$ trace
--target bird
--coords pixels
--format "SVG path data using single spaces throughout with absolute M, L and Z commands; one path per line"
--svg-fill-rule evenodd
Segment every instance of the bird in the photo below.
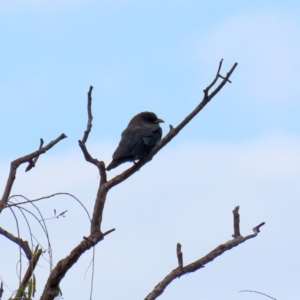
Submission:
M 130 121 L 126 129 L 122 132 L 121 139 L 117 148 L 113 154 L 111 163 L 107 166 L 106 170 L 108 171 L 126 162 L 134 162 L 137 160 L 139 160 L 149 153 L 157 143 L 161 140 L 162 134 L 162 130 L 159 123 L 165 122 L 163 120 L 158 118 L 155 113 L 146 111 L 138 114 L 133 117 Z

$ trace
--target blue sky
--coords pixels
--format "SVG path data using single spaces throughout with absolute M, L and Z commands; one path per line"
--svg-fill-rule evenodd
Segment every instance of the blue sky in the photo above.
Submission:
M 296 250 L 299 246 L 299 205 L 300 145 L 299 106 L 300 32 L 299 3 L 295 1 L 195 1 L 191 0 L 155 1 L 89 1 L 75 0 L 47 1 L 0 1 L 1 70 L 0 81 L 2 144 L 1 151 L 1 182 L 5 182 L 10 161 L 35 150 L 41 137 L 48 142 L 63 132 L 69 137 L 40 159 L 37 168 L 26 174 L 20 169 L 13 193 L 36 197 L 61 191 L 73 193 L 83 201 L 91 213 L 97 182 L 97 171 L 84 162 L 77 143 L 86 125 L 86 95 L 89 85 L 93 85 L 93 128 L 88 142 L 92 155 L 108 163 L 123 130 L 132 116 L 143 110 L 153 111 L 164 120 L 163 131 L 167 133 L 169 124 L 176 125 L 198 104 L 203 95 L 203 89 L 213 80 L 220 58 L 224 58 L 223 75 L 235 62 L 239 63 L 231 81 L 184 130 L 143 169 L 109 195 L 105 217 L 107 229 L 115 226 L 118 230 L 97 247 L 95 298 L 118 299 L 123 295 L 129 299 L 142 299 L 175 265 L 175 244 L 182 242 L 185 263 L 194 260 L 230 238 L 232 233 L 231 211 L 237 203 L 241 205 L 243 233 L 250 233 L 252 227 L 265 220 L 266 225 L 259 237 L 224 255 L 196 274 L 192 274 L 173 283 L 160 299 L 253 299 L 254 295 L 240 294 L 238 290 L 255 289 L 278 298 L 299 299 L 298 279 L 300 264 Z M 67 218 L 50 221 L 54 237 L 60 232 L 66 242 L 56 241 L 54 251 L 55 261 L 64 256 L 89 230 L 83 213 L 82 222 L 78 222 L 79 206 L 64 197 L 41 204 L 47 216 L 55 209 L 68 210 Z M 69 286 L 74 283 L 82 285 L 80 297 L 85 300 L 89 294 L 89 281 L 83 279 L 91 256 L 86 255 L 62 284 L 65 299 L 74 298 L 74 291 Z M 11 273 L 4 280 L 11 289 L 15 288 L 15 257 L 9 263 L 0 261 Z M 12 218 L 8 211 L 1 217 L 8 230 L 11 226 Z M 125 165 L 110 173 L 115 175 L 130 165 Z M 17 248 L 1 240 L 6 247 Z M 120 268 L 116 275 L 115 266 Z

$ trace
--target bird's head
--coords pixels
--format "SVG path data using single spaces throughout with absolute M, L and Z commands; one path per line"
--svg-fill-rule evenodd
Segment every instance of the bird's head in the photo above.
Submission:
M 164 122 L 163 120 L 158 118 L 155 113 L 151 112 L 142 112 L 134 117 L 130 122 L 130 123 L 145 122 L 149 123 L 158 124 Z

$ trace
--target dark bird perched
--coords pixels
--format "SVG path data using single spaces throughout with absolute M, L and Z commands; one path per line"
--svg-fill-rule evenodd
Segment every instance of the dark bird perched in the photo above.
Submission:
M 126 129 L 122 133 L 122 137 L 120 142 L 112 157 L 113 159 L 111 163 L 107 166 L 106 170 L 110 170 L 118 166 L 123 163 L 127 162 L 131 162 L 142 158 L 151 151 L 151 150 L 155 145 L 161 139 L 162 135 L 162 130 L 158 123 L 165 122 L 158 118 L 155 113 L 149 112 L 141 112 L 132 118 L 129 123 Z

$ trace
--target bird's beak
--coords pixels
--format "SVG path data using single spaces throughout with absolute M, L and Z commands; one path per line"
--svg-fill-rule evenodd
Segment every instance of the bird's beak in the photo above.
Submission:
M 164 123 L 164 120 L 158 118 L 158 119 L 153 122 L 155 123 Z

